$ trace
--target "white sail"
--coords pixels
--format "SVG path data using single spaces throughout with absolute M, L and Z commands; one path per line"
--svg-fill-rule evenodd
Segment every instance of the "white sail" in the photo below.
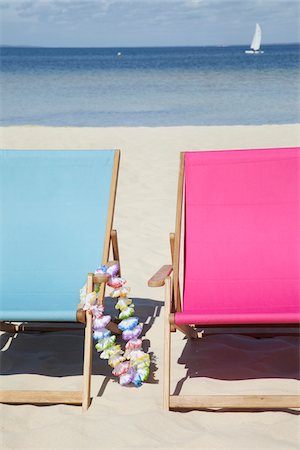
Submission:
M 262 37 L 261 28 L 260 26 L 257 22 L 255 31 L 251 45 L 251 49 L 255 51 L 259 51 L 261 43 L 261 35 Z

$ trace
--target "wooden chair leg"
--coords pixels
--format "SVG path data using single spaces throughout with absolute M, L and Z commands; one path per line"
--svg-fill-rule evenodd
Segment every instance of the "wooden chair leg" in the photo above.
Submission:
M 82 407 L 83 412 L 87 411 L 89 407 L 90 403 L 91 384 L 92 362 L 92 316 L 90 312 L 86 312 L 86 325 L 85 330 L 84 353 L 83 381 Z M 89 273 L 88 275 L 87 288 L 87 292 L 89 293 L 93 291 L 93 274 Z
M 171 355 L 171 333 L 169 316 L 170 316 L 171 295 L 172 291 L 171 283 L 171 279 L 169 276 L 165 281 L 165 300 L 164 323 L 164 372 L 163 395 L 163 408 L 168 411 L 170 406 L 170 377 Z

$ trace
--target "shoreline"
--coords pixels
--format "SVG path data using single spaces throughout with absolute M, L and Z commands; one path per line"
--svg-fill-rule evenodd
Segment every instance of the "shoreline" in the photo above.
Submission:
M 163 125 L 159 126 L 153 125 L 154 126 L 146 125 L 108 125 L 104 126 L 76 125 L 58 125 L 32 124 L 12 124 L 0 125 L 0 129 L 13 128 L 27 128 L 31 127 L 36 128 L 50 128 L 87 129 L 109 129 L 113 128 L 122 129 L 132 129 L 137 128 L 154 129 L 187 128 L 222 128 L 253 127 L 266 127 L 289 126 L 300 126 L 300 121 L 298 122 L 289 123 L 253 124 L 239 124 L 201 125 Z

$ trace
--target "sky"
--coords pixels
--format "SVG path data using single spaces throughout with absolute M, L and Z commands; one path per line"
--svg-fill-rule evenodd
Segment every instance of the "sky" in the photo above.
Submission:
M 261 24 L 263 35 L 263 43 L 279 43 L 300 42 L 300 2 L 295 0 L 125 0 L 0 0 L 0 18 L 1 24 L 0 45 L 30 45 L 54 47 L 121 47 L 157 46 L 250 45 L 256 22 Z

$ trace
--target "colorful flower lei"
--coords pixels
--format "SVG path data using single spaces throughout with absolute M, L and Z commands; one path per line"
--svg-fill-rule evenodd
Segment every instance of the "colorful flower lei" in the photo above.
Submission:
M 135 311 L 133 302 L 128 296 L 130 288 L 125 286 L 126 280 L 118 276 L 119 270 L 119 264 L 114 264 L 108 267 L 104 265 L 96 269 L 95 274 L 108 274 L 110 277 L 107 285 L 114 289 L 110 294 L 113 299 L 118 299 L 115 308 L 119 313 L 118 317 L 122 321 L 118 324 L 118 328 L 122 331 L 122 338 L 126 341 L 125 352 L 122 350 L 121 345 L 116 344 L 116 336 L 111 334 L 111 331 L 106 328 L 111 319 L 111 315 L 103 315 L 104 311 L 104 306 L 98 303 L 97 295 L 100 289 L 100 285 L 95 283 L 95 290 L 91 293 L 87 293 L 87 284 L 80 291 L 80 302 L 79 306 L 84 310 L 89 310 L 93 318 L 93 337 L 97 342 L 95 346 L 96 350 L 100 353 L 100 359 L 108 359 L 108 363 L 113 369 L 112 374 L 119 377 L 120 385 L 127 385 L 132 383 L 136 386 L 141 386 L 142 383 L 147 380 L 149 375 L 150 359 L 149 355 L 142 350 L 142 341 L 139 337 L 143 327 L 138 318 L 134 316 Z

